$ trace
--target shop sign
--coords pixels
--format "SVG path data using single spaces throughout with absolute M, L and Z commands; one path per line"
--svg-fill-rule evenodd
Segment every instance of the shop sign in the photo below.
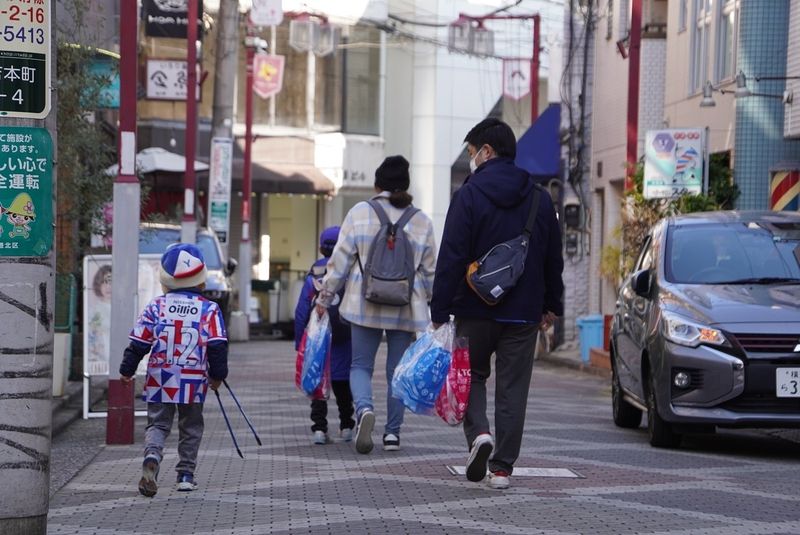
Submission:
M 703 193 L 704 171 L 705 137 L 703 129 L 696 128 L 648 130 L 645 138 L 644 197 L 649 199 L 662 198 L 672 198 L 687 194 L 696 195 Z
M 145 22 L 145 35 L 152 37 L 165 37 L 186 39 L 188 23 L 188 0 L 143 0 L 143 10 Z M 202 0 L 198 0 L 198 12 L 197 16 L 198 34 L 198 39 L 202 39 L 203 29 L 202 19 L 203 5 Z
M 146 71 L 146 99 L 158 100 L 185 101 L 187 97 L 188 68 L 186 60 L 174 60 L 148 59 Z M 196 90 L 196 98 L 199 102 L 201 98 L 200 84 L 198 84 Z M 200 65 L 197 68 L 199 77 Z

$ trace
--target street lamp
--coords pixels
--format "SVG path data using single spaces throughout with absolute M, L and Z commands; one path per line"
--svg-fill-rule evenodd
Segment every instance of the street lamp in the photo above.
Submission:
M 329 24 L 327 17 L 317 14 L 286 12 L 286 16 L 291 19 L 289 26 L 289 46 L 299 52 L 312 52 L 318 56 L 324 57 L 334 52 L 338 41 L 338 31 L 333 25 Z
M 752 95 L 752 93 L 747 87 L 747 82 L 746 75 L 740 70 L 737 74 L 735 79 L 736 83 L 735 97 L 738 98 L 747 97 Z
M 703 97 L 700 103 L 700 107 L 715 107 L 716 104 L 713 98 L 713 93 L 714 89 L 710 81 L 706 81 L 706 82 L 703 88 Z
M 785 90 L 781 95 L 753 92 L 747 86 L 747 76 L 740 70 L 735 77 L 736 87 L 734 91 L 713 87 L 710 81 L 707 80 L 703 88 L 703 97 L 700 103 L 700 107 L 712 107 L 716 105 L 712 95 L 714 91 L 724 94 L 733 93 L 735 98 L 758 97 L 781 99 L 783 103 L 788 105 L 793 103 L 793 91 Z M 791 80 L 800 79 L 800 76 L 764 76 L 762 77 L 753 77 L 757 82 L 765 80 Z

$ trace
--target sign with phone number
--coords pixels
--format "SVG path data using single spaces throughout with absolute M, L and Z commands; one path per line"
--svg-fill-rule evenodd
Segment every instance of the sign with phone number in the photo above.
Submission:
M 49 87 L 50 83 L 51 55 L 51 0 L 0 0 L 0 116 L 39 119 L 47 117 L 51 107 Z

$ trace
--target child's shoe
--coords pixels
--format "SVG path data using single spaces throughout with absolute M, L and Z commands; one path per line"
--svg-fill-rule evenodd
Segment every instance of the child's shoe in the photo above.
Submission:
M 144 496 L 148 497 L 152 497 L 156 495 L 158 487 L 156 481 L 159 469 L 159 460 L 153 456 L 149 456 L 144 459 L 142 467 L 142 477 L 139 482 L 138 488 L 140 493 Z
M 198 486 L 194 480 L 193 475 L 188 473 L 178 473 L 177 486 L 177 490 L 183 492 L 188 492 L 196 490 Z
M 328 435 L 324 431 L 318 430 L 313 433 L 313 443 L 316 445 L 323 445 L 329 442 Z

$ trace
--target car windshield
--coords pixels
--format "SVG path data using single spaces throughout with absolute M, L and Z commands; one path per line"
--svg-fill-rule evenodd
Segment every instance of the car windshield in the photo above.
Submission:
M 145 228 L 140 231 L 139 238 L 139 252 L 143 254 L 151 253 L 158 254 L 162 254 L 169 245 L 180 242 L 180 230 L 160 228 Z M 213 238 L 206 234 L 198 234 L 197 241 L 197 245 L 201 251 L 208 269 L 217 270 L 222 269 L 222 262 L 215 242 Z
M 748 222 L 733 224 L 690 225 L 673 227 L 667 245 L 666 277 L 668 281 L 677 283 L 706 284 L 793 282 L 800 283 L 800 223 L 777 223 Z

